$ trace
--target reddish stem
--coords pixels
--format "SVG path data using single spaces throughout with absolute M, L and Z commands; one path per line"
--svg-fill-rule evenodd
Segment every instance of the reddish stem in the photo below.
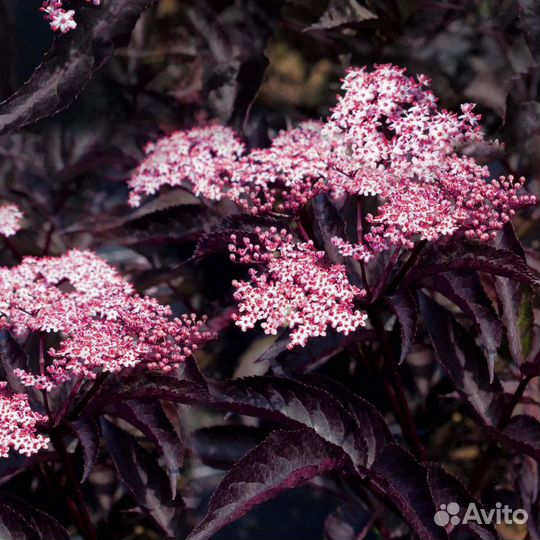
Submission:
M 39 367 L 41 376 L 46 376 L 45 355 L 45 337 L 42 333 L 39 336 Z M 50 423 L 52 421 L 51 412 L 49 403 L 48 398 L 48 393 L 44 390 L 42 390 L 42 394 L 44 405 L 45 410 Z
M 387 378 L 385 382 L 385 387 L 395 416 L 401 427 L 403 435 L 417 459 L 421 461 L 427 461 L 427 453 L 418 435 L 416 427 L 397 368 L 390 344 L 379 314 L 371 310 L 369 316 L 381 342 L 384 360 L 383 368 Z
M 97 540 L 97 535 L 91 520 L 88 508 L 83 495 L 69 454 L 65 446 L 64 442 L 60 436 L 55 435 L 51 437 L 51 441 L 55 449 L 59 455 L 66 475 L 66 482 L 73 495 L 72 504 L 67 503 L 83 538 L 87 540 Z
M 62 407 L 55 416 L 53 423 L 55 427 L 59 425 L 65 418 L 70 407 L 78 393 L 85 378 L 81 377 L 74 385 L 69 395 L 65 401 Z

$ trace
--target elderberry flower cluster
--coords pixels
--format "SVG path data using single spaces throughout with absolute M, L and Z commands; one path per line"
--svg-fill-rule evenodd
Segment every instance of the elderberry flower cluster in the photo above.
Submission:
M 139 167 L 130 181 L 132 206 L 140 204 L 141 196 L 153 194 L 163 185 L 188 186 L 196 194 L 214 200 L 226 197 L 253 213 L 278 213 L 297 214 L 317 194 L 325 190 L 335 197 L 346 195 L 355 198 L 376 197 L 378 204 L 376 210 L 364 216 L 368 226 L 360 242 L 352 244 L 339 237 L 332 240 L 343 255 L 367 261 L 375 254 L 395 246 L 410 249 L 417 240 L 433 240 L 459 232 L 482 241 L 490 240 L 519 207 L 535 203 L 533 195 L 519 194 L 525 179 L 509 176 L 489 181 L 489 170 L 461 151 L 466 147 L 484 142 L 472 104 L 462 104 L 461 115 L 439 108 L 428 79 L 421 75 L 415 79 L 406 75 L 403 69 L 390 65 L 378 65 L 370 72 L 363 68 L 350 68 L 343 82 L 343 94 L 325 123 L 311 121 L 278 135 L 269 148 L 255 149 L 243 156 L 244 147 L 232 129 L 216 126 L 180 131 L 149 146 L 150 154 Z
M 257 228 L 258 243 L 253 243 L 247 236 L 239 240 L 235 235 L 231 236 L 232 243 L 229 247 L 232 260 L 244 263 L 264 263 L 264 270 L 249 269 L 250 281 L 234 281 L 235 292 L 234 297 L 238 304 L 239 313 L 235 317 L 236 324 L 244 331 L 254 327 L 256 323 L 262 321 L 261 326 L 266 334 L 275 335 L 280 327 L 291 327 L 289 350 L 297 345 L 304 346 L 309 338 L 325 335 L 329 326 L 346 335 L 366 323 L 367 314 L 355 309 L 354 301 L 364 296 L 365 292 L 349 283 L 344 266 L 328 264 L 324 259 L 324 252 L 316 251 L 312 242 L 295 243 L 291 235 L 284 230 L 278 232 L 275 228 L 264 231 Z
M 492 239 L 519 207 L 536 203 L 535 196 L 520 193 L 525 179 L 509 176 L 490 180 L 488 168 L 478 163 L 465 152 L 484 141 L 472 103 L 461 105 L 461 115 L 439 108 L 428 79 L 420 74 L 416 79 L 406 75 L 405 70 L 391 65 L 377 65 L 371 72 L 364 68 L 350 68 L 343 81 L 343 92 L 326 122 L 307 121 L 293 129 L 279 133 L 268 148 L 257 148 L 247 152 L 236 134 L 229 128 L 213 126 L 178 132 L 148 147 L 149 154 L 130 180 L 132 206 L 140 204 L 142 195 L 153 195 L 164 185 L 188 187 L 195 194 L 212 200 L 229 199 L 250 213 L 298 215 L 313 198 L 323 192 L 344 203 L 346 198 L 356 201 L 358 210 L 357 239 L 353 244 L 346 238 L 333 237 L 332 241 L 342 255 L 367 262 L 377 254 L 393 247 L 411 249 L 418 240 L 432 241 L 458 233 L 482 241 Z M 345 334 L 364 324 L 366 315 L 354 309 L 354 301 L 365 293 L 348 283 L 345 266 L 326 264 L 323 252 L 316 251 L 311 242 L 297 243 L 285 232 L 258 230 L 258 240 L 232 237 L 231 257 L 239 262 L 265 265 L 263 270 L 250 269 L 250 281 L 234 282 L 239 310 L 235 323 L 245 331 L 259 322 L 266 333 L 274 335 L 281 326 L 292 328 L 290 346 L 304 345 L 309 337 L 324 335 L 328 325 Z M 364 204 L 369 196 L 371 211 L 364 213 Z
M 294 129 L 280 132 L 269 148 L 255 149 L 239 161 L 233 172 L 225 195 L 241 206 L 255 214 L 273 212 L 295 214 L 319 193 L 325 190 L 328 173 L 326 141 L 321 138 L 322 122 L 306 121 Z
M 68 10 L 64 9 L 64 0 L 45 0 L 40 9 L 44 14 L 44 19 L 49 22 L 52 30 L 64 33 L 74 30 L 77 26 L 75 19 L 75 12 L 72 8 Z M 85 0 L 96 6 L 101 5 L 101 0 Z
M 195 128 L 184 131 L 178 131 L 154 143 L 148 144 L 145 149 L 147 156 L 136 170 L 128 183 L 131 190 L 129 204 L 134 207 L 140 205 L 142 196 L 152 195 L 165 185 L 176 187 L 188 187 L 195 195 L 216 201 L 221 199 L 224 187 L 231 175 L 237 159 L 244 151 L 244 147 L 233 130 L 222 126 L 213 125 L 202 128 Z
M 15 235 L 20 229 L 23 215 L 20 209 L 14 204 L 5 204 L 0 207 L 0 235 L 7 237 Z
M 209 336 L 200 329 L 206 319 L 198 319 L 193 315 L 171 319 L 171 309 L 161 305 L 154 299 L 135 294 L 132 287 L 115 270 L 93 253 L 73 250 L 60 257 L 26 258 L 17 267 L 0 269 L 0 325 L 9 328 L 19 337 L 24 338 L 30 331 L 41 334 L 58 333 L 61 339 L 60 344 L 47 350 L 47 369 L 38 375 L 18 369 L 16 373 L 25 385 L 48 390 L 75 377 L 94 379 L 99 371 L 115 372 L 139 366 L 166 372 L 192 354 L 199 344 Z
M 372 226 L 363 238 L 365 245 L 351 246 L 339 240 L 335 240 L 344 255 L 352 254 L 361 259 L 394 246 L 412 247 L 416 239 L 434 240 L 461 230 L 469 237 L 485 241 L 495 234 L 518 208 L 536 202 L 533 196 L 517 195 L 525 179 L 516 180 L 511 176 L 490 181 L 488 168 L 477 164 L 474 159 L 458 153 L 464 146 L 482 142 L 483 138 L 478 125 L 479 116 L 473 113 L 474 104 L 463 104 L 459 115 L 437 107 L 437 100 L 429 88 L 430 81 L 422 75 L 415 79 L 405 75 L 404 70 L 391 65 L 379 65 L 370 73 L 364 68 L 350 68 L 343 82 L 344 95 L 340 97 L 324 129 L 324 135 L 333 141 L 329 165 L 337 173 L 333 178 L 334 187 L 353 196 L 378 196 L 381 203 L 375 214 L 367 214 L 366 219 Z
M 146 147 L 147 157 L 138 167 L 129 181 L 131 206 L 139 206 L 143 197 L 154 194 L 164 185 L 188 187 L 195 195 L 215 201 L 227 198 L 254 214 L 261 213 L 284 213 L 295 214 L 316 195 L 326 189 L 328 172 L 326 143 L 321 137 L 322 122 L 306 121 L 294 129 L 280 132 L 269 148 L 255 149 L 245 155 L 245 147 L 235 132 L 228 127 L 212 126 L 176 132 Z
M 49 442 L 48 438 L 36 432 L 36 423 L 47 420 L 44 416 L 36 412 L 31 409 L 28 401 L 28 396 L 24 394 L 10 394 L 7 389 L 7 382 L 0 382 L 0 458 L 8 458 L 10 449 L 14 449 L 18 453 L 28 456 L 38 452 L 42 449 L 47 448 Z

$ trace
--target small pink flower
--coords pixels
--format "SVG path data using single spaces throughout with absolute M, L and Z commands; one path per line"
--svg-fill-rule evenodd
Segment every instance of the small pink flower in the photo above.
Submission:
M 328 145 L 321 135 L 323 126 L 322 122 L 306 121 L 294 129 L 280 132 L 269 148 L 253 150 L 239 162 L 233 170 L 228 187 L 225 192 L 226 196 L 253 213 L 266 213 L 271 212 L 295 214 L 320 192 L 325 191 L 329 175 L 328 162 Z
M 59 31 L 62 33 L 66 33 L 76 28 L 77 25 L 74 19 L 75 11 L 71 10 L 66 11 L 60 8 L 53 10 L 49 13 L 50 19 L 50 24 L 51 28 L 55 31 Z
M 19 208 L 14 204 L 7 204 L 0 206 L 0 234 L 7 237 L 15 235 L 21 228 L 21 223 L 23 215 Z

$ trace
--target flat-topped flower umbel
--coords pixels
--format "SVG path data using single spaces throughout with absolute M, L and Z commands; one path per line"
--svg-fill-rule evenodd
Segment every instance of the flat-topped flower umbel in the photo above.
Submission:
M 244 152 L 245 148 L 232 129 L 216 125 L 174 132 L 155 143 L 149 143 L 145 149 L 147 156 L 135 171 L 129 182 L 131 192 L 129 202 L 131 206 L 140 206 L 142 197 L 154 194 L 164 185 L 189 188 L 196 196 L 202 196 L 211 200 L 220 200 L 223 195 L 224 187 L 232 174 L 237 160 Z
M 325 192 L 335 201 L 337 211 L 355 204 L 357 222 L 354 237 L 333 235 L 328 239 L 341 255 L 367 263 L 382 252 L 392 250 L 396 261 L 402 251 L 411 249 L 419 242 L 433 241 L 455 235 L 484 242 L 494 238 L 517 209 L 535 202 L 535 196 L 519 193 L 525 180 L 511 176 L 490 180 L 489 170 L 470 156 L 476 145 L 486 144 L 472 104 L 462 104 L 459 114 L 439 107 L 428 78 L 421 75 L 416 78 L 407 76 L 404 69 L 389 65 L 377 65 L 371 69 L 351 67 L 343 80 L 342 93 L 326 122 L 306 121 L 294 128 L 281 131 L 267 148 L 246 149 L 232 128 L 214 125 L 176 132 L 148 146 L 149 155 L 139 166 L 129 182 L 131 205 L 140 205 L 142 195 L 153 195 L 163 186 L 181 186 L 211 201 L 232 200 L 242 210 L 253 214 L 282 218 L 286 216 L 297 222 L 303 240 L 309 240 L 301 222 L 310 221 L 309 206 L 314 198 Z M 242 262 L 265 263 L 264 270 L 250 270 L 250 281 L 234 282 L 239 311 L 235 323 L 245 330 L 262 321 L 264 332 L 273 334 L 281 327 L 292 327 L 290 346 L 304 345 L 309 337 L 323 335 L 329 325 L 346 334 L 364 323 L 365 316 L 354 308 L 353 301 L 364 294 L 349 282 L 345 266 L 329 264 L 311 242 L 298 242 L 288 232 L 258 231 L 260 243 L 252 245 L 250 238 L 234 239 L 231 248 L 233 256 Z M 351 234 L 351 229 L 344 226 L 342 231 Z
M 340 96 L 324 129 L 325 136 L 331 140 L 330 168 L 339 173 L 332 177 L 333 186 L 353 196 L 378 196 L 381 204 L 375 213 L 366 215 L 371 228 L 364 236 L 365 246 L 355 246 L 352 250 L 338 243 L 345 255 L 353 254 L 360 258 L 369 258 L 371 252 L 380 252 L 392 246 L 412 247 L 416 239 L 432 240 L 461 231 L 468 237 L 489 240 L 510 218 L 517 208 L 536 202 L 533 196 L 517 194 L 525 178 L 515 179 L 511 176 L 489 181 L 489 168 L 480 165 L 472 158 L 458 153 L 467 146 L 484 142 L 478 123 L 480 116 L 473 113 L 474 104 L 463 104 L 460 115 L 437 107 L 437 99 L 429 87 L 430 81 L 422 75 L 415 79 L 404 74 L 405 70 L 391 65 L 379 65 L 371 73 L 364 68 L 350 68 L 343 82 L 344 95 Z
M 26 258 L 17 267 L 0 269 L 0 301 L 1 325 L 10 328 L 17 336 L 24 336 L 31 332 L 44 333 L 59 332 L 62 339 L 59 346 L 49 349 L 48 354 L 52 361 L 44 373 L 37 375 L 21 370 L 15 370 L 24 384 L 46 390 L 76 377 L 94 379 L 99 371 L 117 372 L 127 368 L 145 367 L 166 372 L 189 356 L 209 336 L 200 330 L 206 319 L 198 319 L 194 314 L 172 319 L 170 308 L 159 304 L 155 299 L 136 294 L 131 286 L 107 263 L 91 252 L 73 250 L 60 257 Z
M 12 449 L 21 454 L 28 456 L 38 452 L 42 449 L 47 448 L 49 441 L 47 437 L 36 433 L 36 423 L 46 421 L 46 417 L 34 411 L 30 408 L 28 395 L 16 393 L 12 394 L 8 391 L 6 382 L 0 382 L 0 458 L 5 458 L 9 457 L 9 450 Z
M 391 65 L 379 65 L 370 72 L 365 68 L 350 68 L 343 82 L 343 94 L 326 122 L 308 121 L 291 130 L 280 132 L 269 148 L 255 149 L 244 155 L 244 146 L 232 129 L 215 125 L 177 132 L 148 146 L 149 155 L 141 164 L 129 182 L 131 190 L 130 203 L 135 206 L 140 204 L 141 196 L 153 194 L 163 185 L 188 187 L 196 195 L 212 200 L 228 198 L 252 213 L 297 214 L 319 193 L 326 191 L 336 197 L 377 197 L 379 204 L 375 211 L 365 216 L 369 226 L 360 243 L 350 243 L 344 238 L 334 238 L 334 242 L 343 255 L 367 261 L 375 254 L 395 246 L 412 248 L 416 240 L 433 240 L 459 232 L 482 241 L 491 239 L 519 208 L 536 202 L 534 196 L 519 193 L 525 178 L 503 177 L 489 181 L 489 169 L 460 152 L 468 147 L 485 142 L 472 104 L 463 104 L 459 114 L 438 107 L 428 79 L 421 75 L 416 78 L 405 75 L 405 70 Z
M 239 314 L 235 316 L 236 324 L 244 331 L 260 322 L 265 333 L 275 335 L 280 327 L 291 327 L 289 348 L 299 345 L 304 346 L 309 338 L 326 335 L 327 328 L 332 327 L 345 335 L 364 325 L 367 318 L 366 314 L 355 309 L 353 301 L 364 296 L 365 292 L 349 283 L 344 266 L 326 263 L 323 252 L 315 250 L 312 242 L 295 243 L 289 233 L 272 228 L 268 231 L 256 230 L 260 243 L 254 244 L 246 237 L 239 241 L 233 234 L 230 248 L 232 259 L 244 263 L 265 263 L 265 270 L 250 270 L 250 281 L 233 281 L 235 289 L 234 298 L 238 302 Z

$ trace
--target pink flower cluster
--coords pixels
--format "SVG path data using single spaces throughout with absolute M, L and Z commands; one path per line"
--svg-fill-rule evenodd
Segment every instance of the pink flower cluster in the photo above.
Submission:
M 46 421 L 45 417 L 30 408 L 27 395 L 23 394 L 10 394 L 6 388 L 7 382 L 0 382 L 0 457 L 5 458 L 9 457 L 9 450 L 13 449 L 21 454 L 29 456 L 43 449 L 47 448 L 49 441 L 47 437 L 36 433 L 36 423 Z
M 48 333 L 59 333 L 62 339 L 59 346 L 48 350 L 49 364 L 44 372 L 37 375 L 20 370 L 15 373 L 25 385 L 48 390 L 75 377 L 95 378 L 98 371 L 118 372 L 123 369 L 144 366 L 149 369 L 168 371 L 176 364 L 184 361 L 208 335 L 201 330 L 204 319 L 199 320 L 193 315 L 170 319 L 170 308 L 161 305 L 154 299 L 135 294 L 132 288 L 114 269 L 93 253 L 74 250 L 60 257 L 26 258 L 17 267 L 0 269 L 0 324 L 9 327 L 17 336 L 24 338 L 29 332 Z
M 0 235 L 8 237 L 14 235 L 21 229 L 21 222 L 23 215 L 20 209 L 14 204 L 5 204 L 0 207 Z
M 299 345 L 304 346 L 309 338 L 326 335 L 326 331 L 329 326 L 346 335 L 366 323 L 367 315 L 355 309 L 354 301 L 364 296 L 365 292 L 349 283 L 344 266 L 327 264 L 324 260 L 324 253 L 315 250 L 312 242 L 295 243 L 291 235 L 284 230 L 278 232 L 274 227 L 266 231 L 257 228 L 258 243 L 253 244 L 247 236 L 239 240 L 235 235 L 231 236 L 232 243 L 229 247 L 232 260 L 244 263 L 264 263 L 265 267 L 261 272 L 250 268 L 250 281 L 233 281 L 235 289 L 234 297 L 238 304 L 239 313 L 235 317 L 236 324 L 244 331 L 255 326 L 259 320 L 265 333 L 275 335 L 280 327 L 291 327 L 289 348 Z
M 145 150 L 148 155 L 138 167 L 129 181 L 129 186 L 131 190 L 129 202 L 132 207 L 140 206 L 142 196 L 154 195 L 163 185 L 187 187 L 197 196 L 201 195 L 210 200 L 220 200 L 223 194 L 223 187 L 229 180 L 237 160 L 244 151 L 244 147 L 233 130 L 222 126 L 213 125 L 184 131 L 179 131 L 146 146 Z
M 189 185 L 194 193 L 215 200 L 226 197 L 254 213 L 279 213 L 296 214 L 321 191 L 327 191 L 335 197 L 346 195 L 354 197 L 376 196 L 380 205 L 373 214 L 367 214 L 366 219 L 370 227 L 358 245 L 339 238 L 333 240 L 342 254 L 367 261 L 375 254 L 393 246 L 411 248 L 416 240 L 433 240 L 459 232 L 482 241 L 490 240 L 519 207 L 535 203 L 535 196 L 519 194 L 525 179 L 510 176 L 488 181 L 490 171 L 460 151 L 483 141 L 473 104 L 463 104 L 459 115 L 437 107 L 437 100 L 429 88 L 430 80 L 421 75 L 415 79 L 404 74 L 405 70 L 391 65 L 378 65 L 370 73 L 364 68 L 350 68 L 343 82 L 344 93 L 326 122 L 307 122 L 294 129 L 280 133 L 269 148 L 255 149 L 243 156 L 243 147 L 232 130 L 216 126 L 178 132 L 149 147 L 152 152 L 137 170 L 130 182 L 132 205 L 138 205 L 142 194 L 153 194 L 163 185 Z
M 269 148 L 255 149 L 245 155 L 245 147 L 231 128 L 216 126 L 180 131 L 147 146 L 146 150 L 149 155 L 138 167 L 129 181 L 131 190 L 129 202 L 131 206 L 139 206 L 142 196 L 155 194 L 163 185 L 188 187 L 195 195 L 216 201 L 227 198 L 253 213 L 295 213 L 325 188 L 328 171 L 327 161 L 322 150 L 326 143 L 321 137 L 322 122 L 308 121 L 291 130 L 281 132 L 273 141 Z
M 344 95 L 340 97 L 324 129 L 324 135 L 333 141 L 329 164 L 338 174 L 332 177 L 333 188 L 355 196 L 378 196 L 382 202 L 375 215 L 366 215 L 372 229 L 364 236 L 365 246 L 348 246 L 342 243 L 343 255 L 354 251 L 357 258 L 369 258 L 371 252 L 380 252 L 392 246 L 411 248 L 416 239 L 434 240 L 462 229 L 467 236 L 487 240 L 513 215 L 515 209 L 536 202 L 533 196 L 517 195 L 525 179 L 502 178 L 488 182 L 489 168 L 478 165 L 472 158 L 457 154 L 463 147 L 484 141 L 478 125 L 479 116 L 473 114 L 474 104 L 463 104 L 459 115 L 437 107 L 435 97 L 429 88 L 430 80 L 420 75 L 417 80 L 404 74 L 404 70 L 391 65 L 379 65 L 370 73 L 364 68 L 350 68 L 343 82 Z
M 64 10 L 64 0 L 45 0 L 40 9 L 44 14 L 44 19 L 48 21 L 51 27 L 54 31 L 58 31 L 62 33 L 66 33 L 76 28 L 77 24 L 74 18 L 75 14 L 75 10 Z M 101 5 L 101 0 L 85 0 L 97 6 Z
M 325 140 L 321 138 L 322 122 L 308 121 L 291 130 L 283 131 L 272 141 L 270 148 L 256 149 L 240 160 L 233 172 L 229 186 L 225 186 L 225 195 L 244 208 L 254 213 L 266 213 L 270 212 L 295 214 L 319 193 L 325 190 L 328 174 L 327 153 Z
M 164 185 L 188 187 L 195 194 L 212 200 L 229 199 L 250 213 L 297 214 L 319 193 L 327 192 L 336 199 L 347 197 L 358 199 L 360 214 L 364 197 L 375 197 L 379 207 L 364 216 L 368 224 L 357 243 L 336 237 L 331 240 L 342 255 L 367 262 L 376 254 L 393 247 L 411 249 L 418 240 L 433 240 L 457 233 L 484 241 L 494 236 L 520 207 L 535 203 L 535 196 L 519 194 L 525 179 L 509 176 L 489 181 L 489 171 L 464 152 L 484 140 L 472 104 L 462 104 L 460 115 L 440 108 L 425 76 L 414 78 L 405 75 L 405 70 L 391 65 L 378 65 L 370 72 L 363 68 L 350 68 L 343 82 L 343 94 L 326 122 L 309 121 L 278 135 L 268 148 L 254 149 L 247 154 L 237 135 L 229 128 L 212 126 L 179 132 L 148 146 L 149 155 L 138 168 L 129 183 L 131 189 L 130 204 L 140 205 L 141 196 L 154 194 Z M 324 335 L 328 325 L 345 334 L 364 324 L 366 315 L 354 309 L 354 300 L 365 294 L 349 283 L 344 266 L 326 264 L 323 252 L 317 252 L 311 243 L 296 243 L 284 232 L 258 230 L 258 242 L 234 237 L 230 249 L 232 259 L 245 263 L 264 264 L 264 271 L 250 270 L 250 281 L 234 282 L 239 310 L 235 323 L 245 331 L 259 322 L 266 333 L 274 335 L 281 326 L 292 328 L 290 346 L 304 345 L 309 337 Z

